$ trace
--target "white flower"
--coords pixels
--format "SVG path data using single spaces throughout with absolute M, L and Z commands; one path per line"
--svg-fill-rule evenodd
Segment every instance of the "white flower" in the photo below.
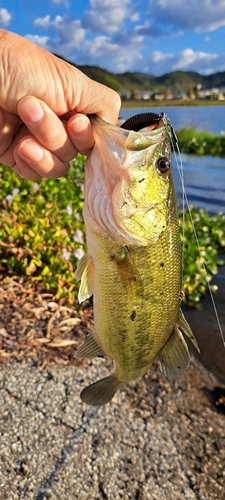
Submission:
M 61 258 L 67 261 L 71 260 L 70 259 L 70 252 L 65 248 L 64 247 L 62 253 Z
M 5 199 L 10 207 L 12 204 L 12 202 L 13 196 L 9 194 L 9 195 L 6 196 Z
M 35 181 L 32 185 L 32 187 L 34 191 L 38 191 L 40 189 L 40 185 L 36 182 Z
M 20 191 L 19 188 L 18 189 L 17 187 L 13 189 L 11 194 L 7 195 L 5 198 L 5 199 L 10 207 L 12 205 L 12 201 L 14 197 L 18 195 Z
M 14 197 L 18 195 L 20 191 L 19 188 L 17 188 L 17 187 L 13 189 L 12 192 L 12 197 Z
M 68 204 L 66 208 L 66 211 L 68 215 L 72 215 L 73 213 L 72 205 L 70 204 Z
M 74 256 L 79 260 L 83 257 L 84 253 L 83 249 L 81 248 L 79 248 L 74 251 Z
M 82 244 L 84 243 L 83 232 L 81 230 L 77 229 L 74 234 L 73 237 L 74 241 L 79 243 Z

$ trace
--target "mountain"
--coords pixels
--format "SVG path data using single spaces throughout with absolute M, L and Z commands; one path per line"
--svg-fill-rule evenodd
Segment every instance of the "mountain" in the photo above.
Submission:
M 164 75 L 157 77 L 151 74 L 139 72 L 127 72 L 117 74 L 96 66 L 84 65 L 77 65 L 67 61 L 92 79 L 109 87 L 119 92 L 135 89 L 135 90 L 168 91 L 188 91 L 186 90 L 196 88 L 199 84 L 204 91 L 216 87 L 225 87 L 225 71 L 207 75 L 202 75 L 196 72 L 190 71 L 176 71 L 164 74 Z M 62 56 L 56 56 L 65 60 Z

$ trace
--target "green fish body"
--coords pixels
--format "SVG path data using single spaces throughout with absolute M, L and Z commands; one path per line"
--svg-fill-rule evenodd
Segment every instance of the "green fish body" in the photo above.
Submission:
M 81 394 L 82 400 L 91 405 L 102 405 L 110 401 L 118 388 L 124 383 L 138 378 L 145 374 L 156 358 L 164 374 L 170 379 L 174 379 L 184 372 L 189 364 L 189 352 L 181 330 L 197 345 L 191 330 L 180 309 L 182 282 L 182 268 L 178 218 L 174 185 L 172 175 L 170 137 L 168 128 L 161 120 L 154 130 L 146 128 L 138 132 L 129 131 L 106 123 L 98 117 L 91 117 L 96 146 L 86 163 L 84 215 L 88 252 L 79 262 L 75 277 L 82 280 L 78 296 L 80 302 L 93 295 L 93 303 L 95 327 L 75 357 L 90 357 L 100 355 L 106 355 L 114 360 L 115 370 L 113 374 L 85 388 Z

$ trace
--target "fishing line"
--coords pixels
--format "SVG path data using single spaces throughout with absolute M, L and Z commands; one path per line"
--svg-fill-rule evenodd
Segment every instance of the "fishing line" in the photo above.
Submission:
M 179 148 L 178 141 L 175 131 L 170 120 L 166 114 L 164 113 L 163 112 L 161 116 L 165 126 L 166 126 L 171 145 L 173 154 L 174 154 L 175 159 L 180 178 L 182 191 L 182 278 L 183 280 L 184 248 L 184 233 L 185 211 L 185 196 L 184 175 L 184 171 L 183 166 L 182 159 Z M 177 152 L 176 151 L 175 146 L 176 144 Z M 178 156 L 177 158 L 177 153 L 178 151 Z
M 225 346 L 225 337 L 222 328 L 217 309 L 215 301 L 212 290 L 210 286 L 210 283 L 207 277 L 207 271 L 206 267 L 200 246 L 198 237 L 197 233 L 193 219 L 184 183 L 184 172 L 181 154 L 179 147 L 178 140 L 172 125 L 168 117 L 164 114 L 163 120 L 168 130 L 168 132 L 177 167 L 181 182 L 182 194 L 182 201 L 183 223 L 183 235 L 182 258 L 182 262 L 183 264 L 184 244 L 184 228 L 185 206 L 186 203 L 195 239 L 200 257 L 200 262 L 204 271 L 206 281 L 215 315 L 217 323 L 221 337 L 224 348 Z

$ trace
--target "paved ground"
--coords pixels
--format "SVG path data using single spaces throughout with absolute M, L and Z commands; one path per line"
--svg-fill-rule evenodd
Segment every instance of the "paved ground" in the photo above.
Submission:
M 86 500 L 101 499 L 115 500 L 120 499 L 167 499 L 171 500 L 225 499 L 225 414 L 217 411 L 214 395 L 215 379 L 195 360 L 188 372 L 172 386 L 156 371 L 152 371 L 146 378 L 119 392 L 112 403 L 100 409 L 89 407 L 81 403 L 79 396 L 80 389 L 105 374 L 110 363 L 98 358 L 84 368 L 55 366 L 44 372 L 27 361 L 20 364 L 6 365 L 1 371 L 0 456 L 1 500 L 63 500 L 82 499 Z
M 53 304 L 47 296 L 30 296 L 29 290 L 14 283 L 2 286 L 1 295 L 2 338 L 1 356 L 12 356 L 0 369 L 0 500 L 129 500 L 202 500 L 225 499 L 225 392 L 220 384 L 225 384 L 225 352 L 215 326 L 214 316 L 209 316 L 209 305 L 206 298 L 201 312 L 187 312 L 202 350 L 201 361 L 219 377 L 219 381 L 194 358 L 190 368 L 184 376 L 174 384 L 169 384 L 156 368 L 141 380 L 118 392 L 111 403 L 100 409 L 88 407 L 80 401 L 79 394 L 83 387 L 107 374 L 111 366 L 109 360 L 99 359 L 85 362 L 83 366 L 71 365 L 74 351 L 81 340 L 79 336 L 91 326 L 91 319 L 81 320 L 72 312 Z M 72 345 L 66 348 L 63 333 L 66 326 L 78 323 L 74 334 L 66 332 L 67 339 L 71 336 Z M 224 295 L 220 293 L 217 302 L 224 329 L 225 324 Z M 39 344 L 38 360 L 44 360 L 42 364 L 35 363 L 35 356 L 31 356 Z M 62 313 L 70 316 L 62 321 Z

